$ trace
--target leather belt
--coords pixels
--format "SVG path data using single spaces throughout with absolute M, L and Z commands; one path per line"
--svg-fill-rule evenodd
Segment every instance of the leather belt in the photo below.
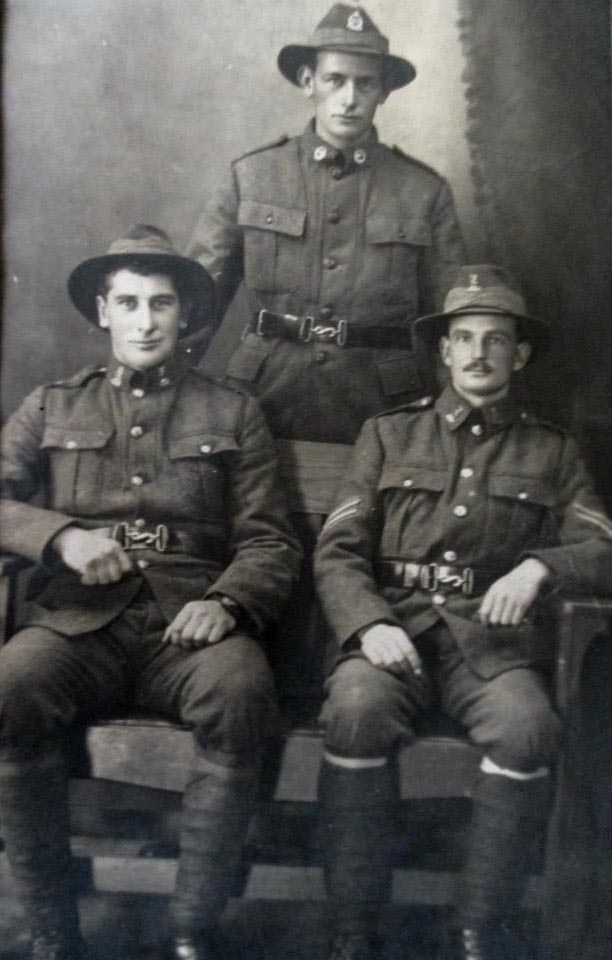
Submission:
M 408 326 L 382 327 L 368 327 L 352 324 L 342 318 L 334 323 L 319 321 L 314 316 L 300 316 L 260 309 L 247 328 L 247 332 L 252 332 L 261 337 L 273 337 L 301 343 L 318 342 L 334 344 L 341 347 L 351 347 L 390 348 L 412 350 L 410 330 Z
M 224 564 L 226 560 L 226 551 L 223 543 L 218 542 L 218 538 L 205 531 L 190 531 L 173 525 L 159 524 L 149 528 L 138 522 L 129 522 L 121 521 L 110 527 L 98 529 L 102 532 L 116 540 L 124 551 L 152 550 L 161 553 L 184 553 L 213 564 Z
M 396 586 L 408 589 L 419 589 L 427 591 L 445 591 L 460 592 L 467 596 L 483 593 L 503 573 L 480 570 L 468 566 L 440 565 L 433 563 L 423 564 L 400 560 L 381 560 L 376 563 L 377 578 L 380 586 Z

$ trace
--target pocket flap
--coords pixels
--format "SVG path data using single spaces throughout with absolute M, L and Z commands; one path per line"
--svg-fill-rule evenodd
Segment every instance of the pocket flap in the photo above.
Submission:
M 421 467 L 414 467 L 409 465 L 393 464 L 384 467 L 378 486 L 379 490 L 390 488 L 402 488 L 409 492 L 416 490 L 426 490 L 438 493 L 444 490 L 446 482 L 446 476 L 444 472 Z
M 170 438 L 168 444 L 168 455 L 171 460 L 187 458 L 204 458 L 215 454 L 231 452 L 239 449 L 237 442 L 233 436 L 207 433 L 176 438 Z
M 240 202 L 238 212 L 238 222 L 240 226 L 252 227 L 298 237 L 303 235 L 306 216 L 306 211 L 300 209 L 281 207 L 277 205 L 244 200 Z
M 74 428 L 67 426 L 46 425 L 43 433 L 42 444 L 42 449 L 55 448 L 62 448 L 68 450 L 100 449 L 105 446 L 113 433 L 112 429 L 107 430 Z
M 517 500 L 527 503 L 531 502 L 548 507 L 554 506 L 557 501 L 556 491 L 550 483 L 541 478 L 513 476 L 493 476 L 489 476 L 489 491 L 491 495 Z
M 426 221 L 414 218 L 392 218 L 378 217 L 367 217 L 367 241 L 373 244 L 402 243 L 411 245 L 428 246 L 432 244 L 431 227 Z

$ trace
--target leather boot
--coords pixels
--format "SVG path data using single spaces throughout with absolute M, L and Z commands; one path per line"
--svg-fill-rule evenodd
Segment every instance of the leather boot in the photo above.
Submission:
M 240 863 L 243 844 L 256 797 L 259 770 L 258 765 L 222 766 L 201 756 L 196 758 L 183 799 L 178 871 L 175 891 L 171 901 L 171 911 L 176 937 L 173 956 L 181 960 L 207 960 L 212 954 L 213 947 L 210 932 L 214 930 L 234 884 Z
M 84 954 L 79 929 L 77 900 L 73 881 L 68 806 L 68 785 L 64 762 L 58 749 L 38 758 L 21 761 L 0 760 L 0 817 L 1 831 L 17 897 L 22 907 L 31 935 L 31 955 L 34 960 L 77 960 Z
M 319 796 L 323 830 L 324 873 L 328 897 L 334 910 L 337 935 L 331 949 L 330 960 L 373 960 L 380 952 L 377 936 L 380 913 L 390 896 L 398 795 L 397 771 L 395 765 L 388 763 L 376 768 L 352 770 L 324 761 L 319 778 Z
M 520 931 L 520 925 L 510 919 L 518 914 L 532 859 L 533 843 L 548 814 L 551 792 L 549 777 L 520 780 L 483 772 L 478 780 L 475 792 L 467 858 L 460 882 L 460 894 L 455 923 L 447 929 L 439 953 L 438 960 L 532 960 L 534 954 Z
M 518 913 L 533 858 L 533 843 L 547 819 L 551 797 L 550 776 L 521 781 L 494 774 L 482 773 L 476 785 L 466 861 L 462 874 L 457 912 L 460 927 L 474 928 Z
M 382 955 L 380 942 L 376 936 L 358 933 L 340 932 L 335 937 L 327 960 L 376 960 Z
M 214 941 L 214 931 L 201 931 L 197 936 L 176 936 L 168 946 L 164 960 L 220 960 L 220 956 Z
M 438 954 L 438 960 L 535 960 L 535 955 L 518 928 L 501 921 L 470 927 L 449 927 L 446 932 Z

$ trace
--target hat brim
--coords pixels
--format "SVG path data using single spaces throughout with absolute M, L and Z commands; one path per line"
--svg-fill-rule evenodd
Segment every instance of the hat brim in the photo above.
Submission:
M 278 67 L 282 75 L 294 85 L 299 86 L 298 72 L 300 67 L 307 63 L 312 55 L 320 51 L 331 51 L 379 57 L 384 62 L 385 81 L 388 91 L 393 91 L 409 84 L 416 77 L 416 68 L 406 59 L 377 51 L 369 51 L 349 45 L 334 45 L 327 46 L 289 45 L 281 49 L 277 61 Z
M 550 348 L 550 328 L 547 322 L 539 318 L 502 309 L 479 304 L 479 305 L 463 307 L 453 311 L 423 316 L 415 320 L 413 329 L 416 336 L 431 349 L 437 349 L 441 337 L 447 335 L 449 322 L 460 316 L 471 315 L 494 315 L 510 317 L 521 324 L 521 331 L 524 339 L 528 341 L 532 348 L 529 364 L 535 359 L 539 359 Z
M 159 268 L 159 273 L 169 275 L 173 277 L 182 294 L 190 300 L 190 309 L 186 327 L 180 335 L 184 336 L 191 334 L 212 322 L 215 315 L 215 295 L 214 282 L 206 269 L 196 261 L 179 255 L 148 253 L 109 254 L 87 260 L 74 269 L 68 280 L 68 291 L 73 304 L 82 315 L 93 324 L 98 325 L 98 311 L 96 299 L 105 275 L 131 262 L 145 263 L 155 271 Z

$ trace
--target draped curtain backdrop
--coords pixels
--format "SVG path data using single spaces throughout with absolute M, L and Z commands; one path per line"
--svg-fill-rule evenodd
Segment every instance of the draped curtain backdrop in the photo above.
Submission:
M 611 266 L 612 186 L 610 170 L 610 9 L 608 0 L 459 0 L 459 26 L 466 63 L 464 78 L 468 109 L 468 137 L 484 258 L 505 265 L 521 280 L 531 311 L 549 319 L 555 331 L 555 344 L 547 363 L 530 371 L 526 387 L 545 413 L 570 425 L 583 441 L 596 472 L 599 488 L 611 505 L 612 489 L 609 464 L 612 457 L 612 380 Z

